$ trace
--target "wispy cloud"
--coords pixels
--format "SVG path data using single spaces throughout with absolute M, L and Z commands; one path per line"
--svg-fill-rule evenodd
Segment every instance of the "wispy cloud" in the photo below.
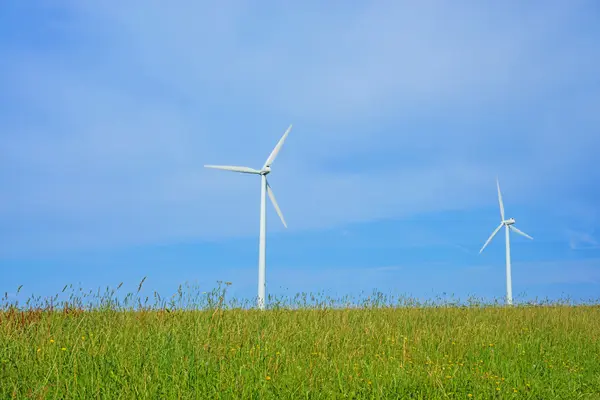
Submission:
M 571 260 L 541 261 L 516 263 L 514 269 L 515 280 L 519 280 L 521 284 L 533 286 L 538 285 L 565 284 L 596 284 L 600 283 L 600 258 L 588 258 L 590 259 Z
M 585 232 L 571 230 L 567 230 L 567 234 L 569 238 L 569 245 L 570 249 L 575 250 L 600 249 L 600 246 L 598 241 L 592 234 Z
M 401 266 L 381 266 L 383 267 L 378 267 L 374 268 L 374 270 L 379 271 L 398 271 L 402 269 L 405 269 Z

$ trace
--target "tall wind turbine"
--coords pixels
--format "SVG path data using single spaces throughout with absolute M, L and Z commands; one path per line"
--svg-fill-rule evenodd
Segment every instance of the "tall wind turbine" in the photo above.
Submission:
M 267 180 L 267 176 L 271 171 L 271 167 L 291 129 L 293 125 L 290 125 L 270 154 L 263 167 L 259 170 L 247 167 L 212 165 L 205 165 L 206 168 L 218 169 L 251 174 L 260 175 L 261 179 L 260 227 L 259 254 L 258 277 L 258 292 L 257 305 L 259 309 L 263 310 L 265 306 L 265 293 L 266 283 L 265 279 L 266 273 L 266 195 L 267 193 L 272 203 L 284 226 L 288 227 L 276 200 L 272 189 Z
M 486 247 L 500 230 L 504 225 L 505 229 L 506 251 L 506 276 L 507 294 L 506 301 L 508 305 L 512 305 L 512 290 L 511 267 L 510 246 L 509 231 L 511 230 L 529 239 L 533 240 L 533 238 L 514 226 L 515 222 L 516 222 L 514 218 L 505 219 L 505 215 L 503 202 L 498 179 L 496 179 L 497 183 L 498 196 L 500 209 L 501 221 L 500 225 L 496 228 L 480 250 L 479 254 L 481 254 Z

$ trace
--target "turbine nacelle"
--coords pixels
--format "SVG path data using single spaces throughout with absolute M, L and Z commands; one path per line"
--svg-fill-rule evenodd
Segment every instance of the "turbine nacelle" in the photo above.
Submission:
M 514 218 L 510 218 L 506 220 L 504 220 L 503 219 L 502 224 L 508 226 L 515 224 L 515 222 L 516 222 Z
M 270 166 L 266 166 L 260 171 L 260 175 L 267 175 L 271 172 L 271 168 Z

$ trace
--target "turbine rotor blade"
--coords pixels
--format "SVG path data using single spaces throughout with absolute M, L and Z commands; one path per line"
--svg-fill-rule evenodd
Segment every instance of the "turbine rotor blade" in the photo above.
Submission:
M 282 213 L 275 198 L 275 196 L 271 187 L 267 180 L 267 192 L 272 203 L 284 226 L 285 227 L 287 228 L 287 225 Z
M 503 225 L 503 223 L 501 223 L 493 232 L 487 240 L 481 249 L 479 253 L 480 255 L 482 252 L 491 241 L 495 235 L 496 235 Z
M 290 125 L 285 132 L 271 153 L 265 163 L 263 167 L 263 169 L 271 166 L 277 156 L 287 137 L 292 128 L 292 125 Z
M 513 226 L 515 225 L 509 225 L 509 229 L 510 229 L 519 234 L 529 239 L 533 240 L 533 238 L 527 234 L 515 227 Z
M 262 172 L 253 168 L 236 166 L 214 165 L 204 165 L 204 167 L 214 169 L 226 170 L 236 172 L 254 174 L 259 174 Z
M 500 211 L 502 220 L 503 222 L 505 219 L 505 214 L 503 202 L 498 178 L 497 179 L 497 187 L 499 203 L 500 207 Z

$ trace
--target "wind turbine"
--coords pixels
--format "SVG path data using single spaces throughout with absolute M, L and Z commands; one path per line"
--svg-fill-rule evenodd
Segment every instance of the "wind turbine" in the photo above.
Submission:
M 287 228 L 287 225 L 266 177 L 271 171 L 271 167 L 289 133 L 293 126 L 290 125 L 272 151 L 262 168 L 259 170 L 247 167 L 214 165 L 205 165 L 206 168 L 218 169 L 251 174 L 260 175 L 261 179 L 260 227 L 259 253 L 258 276 L 258 292 L 257 305 L 259 309 L 263 310 L 265 306 L 265 293 L 266 283 L 265 279 L 266 271 L 266 195 L 267 193 L 272 203 L 284 226 Z
M 503 202 L 498 179 L 496 179 L 501 219 L 500 225 L 496 228 L 480 250 L 479 254 L 481 254 L 486 247 L 500 230 L 504 225 L 505 229 L 506 251 L 506 276 L 507 294 L 506 301 L 508 305 L 512 305 L 512 290 L 511 267 L 510 246 L 509 231 L 511 230 L 529 239 L 533 240 L 533 238 L 514 226 L 515 222 L 516 222 L 514 218 L 505 219 L 505 215 Z

